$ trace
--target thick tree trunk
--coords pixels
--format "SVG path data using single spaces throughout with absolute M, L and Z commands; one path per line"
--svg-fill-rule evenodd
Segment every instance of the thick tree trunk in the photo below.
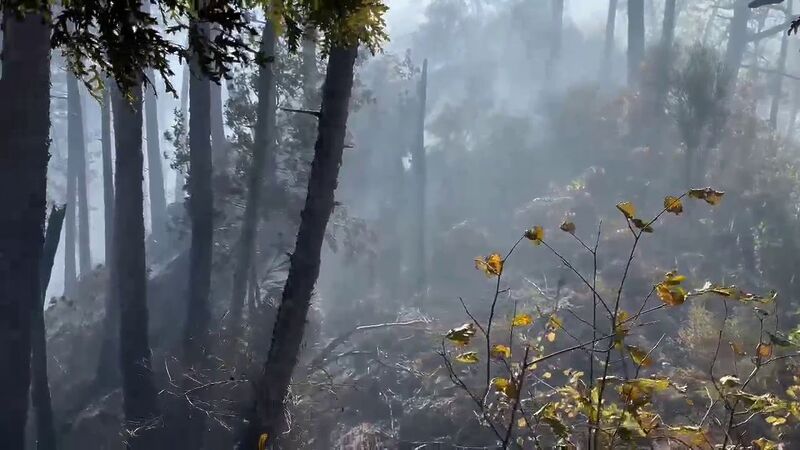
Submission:
M 551 0 L 551 8 L 552 18 L 550 34 L 550 48 L 549 57 L 546 66 L 546 79 L 550 80 L 557 75 L 557 68 L 561 53 L 562 43 L 563 24 L 564 4 L 564 0 Z
M 162 163 L 162 156 L 160 148 L 160 138 L 158 118 L 158 107 L 156 95 L 153 86 L 149 86 L 145 94 L 146 125 L 148 168 L 148 181 L 150 201 L 151 239 L 161 246 L 166 241 L 167 225 L 167 212 Z M 149 70 L 147 75 L 150 80 L 154 81 L 155 75 L 153 70 Z
M 669 86 L 669 73 L 672 65 L 672 61 L 676 15 L 676 0 L 666 0 L 662 28 L 661 40 L 659 46 L 659 55 L 656 64 L 660 67 L 656 72 L 657 81 L 655 103 L 655 116 L 658 121 L 664 115 L 664 106 Z
M 424 301 L 425 293 L 427 289 L 427 258 L 426 245 L 427 210 L 426 205 L 427 167 L 424 136 L 425 128 L 425 118 L 427 98 L 427 83 L 428 63 L 426 58 L 423 63 L 421 78 L 418 85 L 417 111 L 416 118 L 416 133 L 414 146 L 412 152 L 412 165 L 414 170 L 416 195 L 415 203 L 416 209 L 416 236 L 417 244 L 415 261 L 416 277 L 414 290 L 420 294 L 420 301 Z M 563 0 L 561 4 L 563 10 Z
M 616 17 L 618 6 L 618 0 L 609 0 L 608 5 L 607 20 L 606 24 L 604 45 L 603 54 L 603 58 L 601 62 L 601 70 L 600 75 L 601 81 L 605 81 L 608 79 L 611 66 L 611 58 L 615 42 L 615 35 Z
M 235 336 L 239 335 L 239 330 L 245 296 L 253 258 L 262 194 L 264 190 L 264 175 L 274 176 L 275 116 L 277 105 L 274 66 L 274 62 L 269 62 L 259 69 L 257 122 L 255 130 L 252 163 L 248 174 L 247 199 L 236 258 L 230 312 L 231 333 Z M 266 58 L 275 58 L 275 34 L 271 23 L 267 22 L 264 28 L 261 46 L 261 53 Z
M 769 123 L 770 127 L 773 131 L 777 130 L 777 126 L 780 103 L 783 99 L 783 74 L 785 73 L 788 48 L 788 33 L 783 33 L 777 65 L 772 87 L 772 98 L 770 110 Z M 791 16 L 791 12 L 793 9 L 793 0 L 788 0 L 785 7 L 787 12 L 786 17 L 788 20 Z
M 90 241 L 90 236 L 88 190 L 87 165 L 86 156 L 87 152 L 85 126 L 83 110 L 83 102 L 77 78 L 72 77 L 75 83 L 76 101 L 76 120 L 78 124 L 79 135 L 76 138 L 76 145 L 79 138 L 80 139 L 78 149 L 75 153 L 77 157 L 77 179 L 78 209 L 78 238 L 79 260 L 79 277 L 87 274 L 92 268 Z
M 749 42 L 748 37 L 749 37 L 748 22 L 751 16 L 751 11 L 747 4 L 748 0 L 736 0 L 733 7 L 734 11 L 728 30 L 728 42 L 725 55 L 724 66 L 724 81 L 727 92 L 731 92 L 735 88 L 739 70 L 743 59 L 746 48 Z
M 46 211 L 46 181 L 49 139 L 50 67 L 50 30 L 41 14 L 29 14 L 19 21 L 11 11 L 5 11 L 3 19 L 3 61 L 0 90 L 3 106 L 0 110 L 0 204 L 4 205 L 0 218 L 0 324 L 0 397 L 2 404 L 0 411 L 0 441 L 4 450 L 23 450 L 25 446 L 25 429 L 29 399 L 31 352 L 31 309 L 40 306 L 41 296 L 40 264 L 43 250 L 43 233 Z
M 187 133 L 188 127 L 188 111 L 189 95 L 190 73 L 190 66 L 187 62 L 183 67 L 182 82 L 180 98 L 180 108 L 182 125 L 182 129 Z M 184 187 L 185 183 L 185 175 L 180 167 L 175 169 L 175 177 L 174 200 L 177 203 L 182 203 L 185 195 Z M 177 137 L 185 141 L 186 135 Z
M 114 180 L 112 150 L 113 145 L 111 133 L 112 125 L 112 90 L 117 88 L 111 85 L 113 79 L 107 79 L 107 84 L 103 93 L 103 102 L 101 106 L 101 138 L 102 152 L 105 236 L 105 262 L 108 280 L 105 302 L 105 315 L 103 321 L 103 335 L 96 373 L 96 383 L 100 389 L 118 386 L 120 380 L 120 376 L 118 360 L 119 316 L 119 303 L 114 296 L 116 285 L 114 279 L 115 270 L 113 266 L 114 230 Z
M 36 419 L 37 443 L 36 450 L 53 450 L 57 449 L 51 398 L 47 370 L 46 332 L 44 318 L 44 307 L 47 288 L 49 283 L 56 252 L 58 247 L 65 213 L 65 207 L 53 207 L 48 220 L 40 269 L 41 281 L 41 299 L 32 310 L 32 353 L 31 370 L 32 376 L 31 397 Z
M 354 65 L 357 52 L 357 47 L 343 48 L 335 47 L 330 50 L 328 65 L 322 96 L 322 103 L 317 139 L 305 206 L 301 215 L 301 222 L 291 263 L 275 325 L 269 354 L 260 376 L 255 385 L 256 399 L 251 418 L 238 447 L 242 450 L 256 448 L 259 436 L 266 433 L 271 440 L 278 435 L 283 425 L 283 402 L 287 392 L 302 342 L 313 290 L 319 274 L 321 251 L 327 224 L 334 207 L 334 196 L 343 153 L 349 104 L 353 83 Z
M 228 176 L 227 170 L 229 165 L 228 142 L 224 130 L 223 102 L 222 101 L 222 85 L 214 82 L 208 82 L 210 93 L 210 109 L 211 125 L 210 123 L 213 163 L 214 167 L 218 174 L 224 177 Z
M 148 326 L 143 204 L 142 101 L 142 89 L 140 85 L 131 88 L 129 96 L 131 104 L 115 90 L 113 103 L 116 152 L 115 177 L 114 234 L 125 238 L 114 240 L 112 271 L 121 275 L 114 277 L 114 296 L 119 305 L 119 351 L 126 430 L 137 431 L 126 436 L 127 447 L 132 450 L 157 448 L 160 432 L 158 401 L 151 368 Z
M 631 87 L 639 87 L 641 69 L 644 58 L 645 46 L 644 2 L 644 0 L 628 0 L 628 45 L 627 54 L 628 76 L 628 85 Z

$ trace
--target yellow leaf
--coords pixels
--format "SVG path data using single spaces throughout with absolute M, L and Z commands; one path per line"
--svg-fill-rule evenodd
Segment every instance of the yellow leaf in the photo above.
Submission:
M 757 439 L 750 442 L 759 450 L 778 450 L 779 448 L 778 444 L 775 442 L 767 439 L 763 437 Z
M 529 314 L 518 314 L 513 318 L 512 322 L 512 326 L 517 327 L 530 326 L 533 322 L 533 317 Z
M 547 340 L 547 341 L 552 343 L 553 342 L 556 340 L 556 333 L 552 331 L 548 332 L 545 336 Z
M 756 350 L 758 356 L 763 359 L 771 358 L 773 352 L 773 348 L 772 344 L 768 343 L 759 343 Z
M 650 367 L 652 364 L 652 360 L 647 352 L 635 346 L 630 345 L 626 345 L 626 348 L 635 364 L 644 367 Z
M 527 426 L 527 422 L 525 418 L 526 417 L 520 417 L 517 421 L 517 426 L 520 428 L 524 428 Z
M 446 337 L 449 340 L 460 346 L 466 346 L 469 342 L 471 337 L 475 335 L 476 331 L 475 327 L 473 323 L 468 323 L 459 327 L 451 329 L 447 332 Z
M 746 356 L 747 354 L 742 344 L 740 343 L 734 342 L 732 341 L 728 343 L 730 345 L 732 350 L 735 355 L 740 357 L 742 356 Z
M 689 444 L 696 447 L 703 447 L 707 446 L 710 447 L 708 438 L 705 431 L 701 427 L 684 425 L 685 426 L 669 427 L 669 429 L 671 436 L 683 443 Z
M 506 378 L 494 378 L 491 382 L 492 386 L 499 392 L 510 398 L 515 398 L 517 391 L 515 383 L 510 380 Z
M 630 220 L 634 219 L 636 213 L 636 209 L 634 205 L 630 202 L 619 202 L 616 206 L 619 211 L 628 219 Z
M 569 221 L 565 221 L 561 224 L 560 229 L 563 231 L 574 235 L 576 230 L 576 227 L 574 223 Z
M 493 358 L 502 359 L 504 358 L 507 359 L 511 357 L 511 349 L 507 346 L 500 344 L 495 344 L 491 350 L 491 355 Z
M 683 212 L 683 207 L 680 199 L 676 197 L 670 196 L 666 196 L 664 200 L 664 207 L 666 211 L 674 214 L 678 215 Z
M 477 353 L 473 351 L 462 353 L 455 358 L 456 361 L 466 364 L 474 364 L 480 361 L 479 360 Z
M 670 286 L 677 285 L 686 280 L 686 276 L 680 275 L 675 271 L 670 271 L 665 274 L 664 278 L 663 283 Z
M 711 205 L 716 205 L 720 203 L 724 192 L 713 189 L 709 187 L 698 189 L 691 189 L 688 194 L 690 197 L 703 200 Z
M 686 298 L 686 292 L 681 287 L 677 286 L 671 288 L 666 284 L 662 282 L 656 286 L 656 290 L 657 294 L 662 301 L 669 306 L 677 306 L 683 304 Z
M 526 238 L 532 241 L 536 245 L 540 245 L 544 238 L 544 230 L 542 226 L 537 225 L 530 229 L 526 230 L 525 235 Z
M 548 321 L 547 328 L 554 331 L 558 329 L 563 328 L 563 323 L 561 319 L 555 315 L 551 315 Z
M 550 372 L 546 372 L 542 374 L 542 378 L 545 379 L 549 379 L 553 376 L 552 375 Z
M 499 276 L 502 273 L 504 261 L 498 253 L 494 253 L 484 258 L 475 258 L 475 265 L 476 269 L 483 271 L 487 277 Z
M 259 437 L 258 446 L 258 450 L 265 450 L 267 442 L 268 442 L 268 433 L 262 433 Z
M 774 427 L 775 427 L 786 424 L 787 420 L 785 417 L 768 416 L 765 420 L 766 422 Z

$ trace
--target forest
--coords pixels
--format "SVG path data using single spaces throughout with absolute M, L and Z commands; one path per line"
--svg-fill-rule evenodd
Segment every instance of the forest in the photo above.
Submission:
M 241 450 L 618 449 L 786 450 L 800 447 L 800 225 L 800 0 L 0 0 L 0 450 Z

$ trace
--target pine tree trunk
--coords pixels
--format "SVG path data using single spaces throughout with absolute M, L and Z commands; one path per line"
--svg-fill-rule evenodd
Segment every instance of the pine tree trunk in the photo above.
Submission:
M 416 133 L 412 156 L 412 164 L 416 181 L 415 185 L 416 191 L 416 235 L 417 245 L 415 262 L 416 272 L 416 285 L 414 290 L 420 293 L 420 301 L 424 301 L 427 284 L 426 222 L 427 214 L 426 204 L 427 166 L 424 137 L 425 127 L 425 117 L 427 98 L 427 85 L 428 63 L 426 58 L 423 63 L 421 78 L 418 85 L 418 91 L 416 121 Z
M 77 161 L 78 224 L 79 273 L 79 277 L 85 275 L 91 271 L 92 267 L 90 241 L 90 233 L 88 192 L 87 163 L 86 159 L 87 149 L 85 137 L 85 125 L 83 111 L 83 103 L 76 77 L 72 77 L 76 84 L 75 89 L 77 93 L 76 98 L 77 103 L 76 120 L 79 125 L 79 134 L 80 142 L 79 151 L 76 151 Z
M 550 52 L 546 67 L 546 79 L 550 80 L 556 75 L 558 62 L 560 58 L 562 43 L 564 4 L 564 0 L 551 0 L 551 10 L 552 16 L 550 42 Z
M 238 447 L 243 450 L 255 448 L 260 435 L 267 433 L 269 437 L 278 436 L 283 424 L 283 401 L 286 395 L 302 342 L 313 290 L 319 274 L 321 251 L 327 224 L 334 207 L 334 193 L 337 186 L 339 170 L 342 160 L 357 47 L 346 48 L 334 47 L 330 52 L 323 90 L 318 132 L 305 206 L 302 212 L 295 250 L 290 259 L 290 268 L 274 328 L 271 347 L 260 377 L 256 382 L 256 400 L 248 426 Z
M 3 63 L 0 81 L 0 97 L 4 105 L 0 109 L 0 204 L 4 205 L 0 218 L 0 340 L 0 397 L 2 404 L 0 411 L 0 441 L 4 450 L 23 450 L 25 446 L 25 430 L 29 398 L 31 354 L 31 309 L 41 306 L 41 287 L 40 270 L 43 248 L 46 207 L 46 180 L 49 142 L 50 68 L 50 30 L 43 17 L 36 12 L 19 19 L 10 11 L 4 11 Z
M 259 69 L 257 122 L 255 130 L 252 163 L 248 175 L 247 198 L 242 226 L 237 251 L 230 311 L 231 319 L 231 330 L 234 336 L 238 336 L 244 302 L 254 253 L 255 239 L 259 218 L 259 209 L 264 188 L 264 175 L 274 176 L 275 124 L 275 116 L 277 104 L 274 68 L 274 62 L 269 62 Z M 267 22 L 264 27 L 261 48 L 262 55 L 266 58 L 275 58 L 275 34 L 271 23 Z
M 771 130 L 777 130 L 777 126 L 780 103 L 783 98 L 783 75 L 786 69 L 786 64 L 789 40 L 788 39 L 788 33 L 783 33 L 776 70 L 773 81 L 772 92 L 772 98 L 770 110 L 769 123 Z M 788 20 L 791 16 L 791 12 L 793 8 L 793 0 L 788 0 L 785 7 L 787 12 L 786 17 Z
M 644 59 L 645 44 L 644 5 L 644 0 L 628 0 L 628 47 L 627 51 L 628 75 L 628 85 L 631 87 L 638 87 L 640 82 L 641 67 Z
M 616 17 L 618 6 L 618 0 L 609 0 L 608 5 L 607 18 L 603 54 L 603 58 L 601 64 L 601 70 L 600 77 L 601 81 L 607 81 L 611 66 L 611 58 L 615 42 L 615 37 Z
M 103 102 L 101 106 L 101 135 L 104 197 L 105 245 L 105 262 L 108 280 L 104 305 L 105 313 L 103 321 L 103 335 L 96 373 L 96 383 L 101 389 L 119 385 L 120 377 L 118 360 L 119 320 L 119 304 L 114 295 L 116 284 L 114 280 L 115 270 L 113 266 L 114 230 L 114 180 L 112 150 L 113 145 L 111 133 L 112 127 L 112 90 L 116 88 L 112 79 L 107 79 L 103 95 Z
M 180 107 L 182 126 L 185 133 L 188 129 L 188 111 L 189 95 L 190 73 L 190 66 L 187 62 L 183 67 L 182 82 L 180 98 Z M 185 174 L 179 166 L 175 171 L 175 177 L 174 200 L 177 203 L 182 203 L 185 195 L 184 189 L 185 181 Z M 186 135 L 175 138 L 185 141 Z
M 162 163 L 162 156 L 160 146 L 160 135 L 159 131 L 157 98 L 153 86 L 149 86 L 146 90 L 145 95 L 146 127 L 148 167 L 148 181 L 150 201 L 151 239 L 161 245 L 165 244 L 167 229 L 167 212 Z M 147 75 L 151 82 L 155 80 L 154 70 L 149 70 Z
M 747 5 L 747 0 L 735 0 L 733 8 L 734 12 L 728 30 L 728 41 L 724 63 L 724 82 L 726 86 L 726 91 L 731 92 L 735 88 L 739 70 L 741 66 L 745 51 L 749 41 L 749 37 L 748 22 L 751 16 L 750 8 Z
M 41 279 L 41 298 L 38 304 L 32 309 L 32 352 L 31 371 L 32 375 L 31 398 L 36 420 L 37 444 L 37 450 L 53 450 L 57 449 L 51 398 L 47 369 L 46 332 L 44 318 L 44 306 L 46 298 L 46 294 L 59 241 L 65 214 L 65 207 L 53 207 L 48 220 L 40 269 Z
M 142 86 L 131 87 L 130 94 L 131 104 L 115 90 L 113 109 L 114 117 L 116 152 L 115 177 L 114 234 L 125 238 L 114 240 L 112 272 L 125 275 L 114 277 L 114 296 L 119 305 L 119 351 L 126 430 L 138 429 L 135 434 L 127 436 L 127 448 L 133 450 L 150 450 L 157 447 L 159 439 L 159 411 L 156 390 L 151 369 L 151 356 L 149 344 L 144 236 L 142 122 Z

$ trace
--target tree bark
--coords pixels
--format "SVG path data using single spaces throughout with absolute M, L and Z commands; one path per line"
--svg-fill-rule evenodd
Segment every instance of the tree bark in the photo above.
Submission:
M 733 7 L 734 13 L 728 28 L 728 43 L 726 49 L 724 64 L 724 80 L 726 91 L 730 92 L 735 88 L 739 70 L 741 66 L 745 51 L 748 44 L 748 34 L 749 36 L 748 24 L 751 14 L 750 8 L 747 5 L 747 0 L 736 0 Z
M 210 113 L 211 121 L 210 125 L 213 160 L 213 164 L 217 173 L 224 177 L 228 176 L 227 170 L 229 165 L 228 142 L 224 130 L 223 102 L 222 101 L 222 85 L 212 81 L 207 83 L 210 90 Z
M 426 240 L 426 222 L 427 213 L 426 202 L 427 166 L 424 137 L 425 127 L 425 118 L 427 98 L 427 85 L 428 63 L 426 58 L 423 63 L 421 78 L 418 85 L 418 90 L 415 143 L 412 152 L 412 164 L 416 180 L 415 186 L 416 192 L 416 237 L 417 241 L 416 258 L 416 283 L 415 290 L 420 293 L 420 301 L 424 301 L 425 293 L 427 286 L 427 263 Z M 561 4 L 563 10 L 563 0 Z
M 102 152 L 105 234 L 105 262 L 107 274 L 107 286 L 105 302 L 105 315 L 103 321 L 103 334 L 95 381 L 100 389 L 118 386 L 120 379 L 119 364 L 117 363 L 119 344 L 119 303 L 115 296 L 115 271 L 113 262 L 114 234 L 114 176 L 112 156 L 112 90 L 117 88 L 111 85 L 113 79 L 107 79 L 107 84 L 103 93 L 103 102 L 101 106 L 101 138 Z
M 644 59 L 645 44 L 644 5 L 644 0 L 628 0 L 628 46 L 627 53 L 628 75 L 628 85 L 631 87 L 638 87 L 640 82 L 640 76 L 642 64 Z
M 785 72 L 788 49 L 788 33 L 783 33 L 776 70 L 773 80 L 771 105 L 770 109 L 769 124 L 772 131 L 777 131 L 778 116 L 780 104 L 783 98 L 783 73 Z M 793 7 L 793 0 L 789 0 L 786 4 L 786 14 L 787 20 L 791 18 Z
M 561 54 L 563 25 L 564 4 L 564 0 L 551 0 L 551 11 L 552 15 L 549 58 L 546 65 L 546 79 L 550 80 L 556 75 L 558 63 Z
M 85 275 L 90 272 L 92 268 L 90 240 L 90 235 L 88 191 L 87 164 L 86 159 L 87 149 L 85 135 L 85 126 L 83 110 L 83 102 L 77 78 L 71 76 L 72 80 L 75 84 L 74 88 L 76 101 L 76 114 L 75 121 L 77 122 L 76 131 L 80 131 L 76 137 L 77 177 L 78 209 L 78 238 L 79 260 L 79 277 Z
M 655 116 L 658 121 L 663 115 L 666 98 L 669 87 L 669 72 L 672 65 L 672 61 L 676 15 L 676 0 L 666 0 L 663 20 L 662 25 L 662 33 L 659 48 L 660 53 L 657 63 L 659 69 L 655 75 L 657 78 L 655 105 Z
M 37 445 L 37 450 L 53 450 L 57 449 L 51 398 L 47 369 L 46 330 L 44 319 L 44 306 L 46 298 L 46 294 L 59 241 L 65 214 L 65 207 L 53 207 L 48 220 L 40 269 L 41 279 L 41 300 L 32 308 L 32 353 L 31 370 L 32 376 L 31 397 L 36 419 Z
M 162 156 L 160 148 L 160 135 L 159 131 L 157 98 L 153 86 L 149 86 L 145 93 L 146 127 L 148 164 L 148 181 L 150 201 L 151 239 L 162 246 L 166 240 L 167 226 L 167 211 L 162 162 Z M 148 70 L 147 76 L 152 82 L 155 78 L 154 70 Z
M 238 336 L 244 301 L 247 291 L 247 286 L 254 253 L 255 238 L 259 220 L 259 209 L 264 188 L 264 175 L 274 176 L 275 116 L 277 105 L 274 66 L 274 62 L 268 62 L 259 69 L 257 120 L 254 139 L 252 163 L 248 175 L 247 198 L 242 226 L 237 251 L 231 301 L 231 331 L 234 336 Z M 275 58 L 275 34 L 271 23 L 267 22 L 264 27 L 260 52 L 266 58 Z
M 600 75 L 601 81 L 606 81 L 608 80 L 611 63 L 611 58 L 615 42 L 615 35 L 616 17 L 618 5 L 618 0 L 609 0 L 608 5 L 607 19 L 605 33 L 605 37 L 603 53 L 603 58 L 601 64 L 601 71 Z
M 189 95 L 190 73 L 190 66 L 187 62 L 183 67 L 182 82 L 180 98 L 180 107 L 182 126 L 185 133 L 188 128 L 188 111 Z M 174 200 L 177 203 L 182 203 L 184 199 L 185 174 L 178 166 L 175 171 L 175 177 Z M 185 140 L 187 136 L 175 137 Z
M 77 215 L 78 201 L 77 194 L 78 170 L 77 166 L 79 158 L 77 154 L 80 150 L 82 132 L 77 111 L 80 107 L 76 107 L 77 83 L 73 74 L 66 72 L 68 118 L 67 123 L 68 127 L 67 132 L 68 136 L 67 141 L 68 152 L 67 157 L 66 204 L 65 235 L 64 296 L 68 298 L 74 297 L 76 293 L 78 272 L 77 271 Z
M 143 205 L 142 100 L 142 89 L 140 85 L 132 87 L 129 94 L 130 103 L 115 90 L 113 103 L 116 148 L 114 224 L 114 234 L 125 238 L 114 240 L 112 271 L 125 276 L 114 276 L 114 296 L 119 305 L 119 350 L 126 428 L 130 433 L 126 437 L 128 450 L 141 450 L 157 448 L 160 416 L 151 367 L 148 327 Z
M 334 207 L 334 195 L 342 159 L 357 47 L 345 48 L 337 47 L 331 48 L 322 95 L 322 103 L 314 159 L 312 164 L 306 201 L 302 214 L 294 252 L 291 256 L 290 267 L 277 317 L 267 360 L 255 385 L 256 400 L 252 410 L 250 420 L 239 444 L 240 450 L 256 448 L 259 436 L 266 433 L 271 440 L 278 436 L 283 425 L 283 402 L 288 390 L 292 372 L 296 364 L 304 332 L 314 286 L 319 276 L 321 251 L 327 224 Z
M 50 30 L 41 14 L 31 12 L 19 20 L 12 11 L 3 11 L 3 61 L 0 90 L 3 106 L 0 110 L 0 203 L 5 211 L 0 216 L 0 321 L 0 395 L 3 403 L 0 409 L 0 441 L 5 450 L 21 450 L 25 449 L 25 429 L 29 399 L 31 352 L 31 309 L 38 306 L 41 300 L 40 266 L 43 249 L 43 233 L 46 211 L 46 180 L 49 142 L 50 66 Z

